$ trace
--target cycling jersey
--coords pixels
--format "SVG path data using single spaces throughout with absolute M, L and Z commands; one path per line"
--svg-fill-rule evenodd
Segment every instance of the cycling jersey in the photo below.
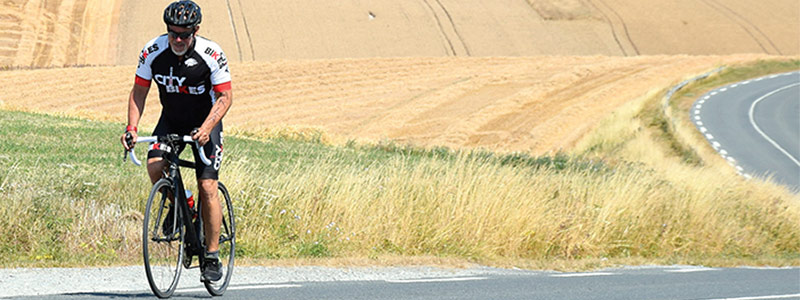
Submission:
M 216 100 L 214 92 L 222 92 L 231 89 L 231 78 L 226 57 L 217 43 L 196 35 L 194 43 L 184 55 L 182 60 L 169 49 L 168 35 L 164 34 L 148 42 L 141 52 L 135 83 L 141 86 L 149 87 L 152 79 L 157 83 L 162 107 L 162 120 L 169 122 L 172 128 L 194 128 L 202 125 Z
M 158 123 L 152 135 L 161 135 L 172 134 L 189 135 L 192 130 L 202 125 L 216 100 L 215 92 L 223 92 L 231 89 L 231 79 L 226 58 L 219 46 L 214 42 L 196 35 L 194 43 L 184 55 L 182 59 L 169 50 L 168 36 L 164 34 L 148 42 L 141 53 L 135 81 L 137 85 L 149 87 L 153 80 L 158 86 L 162 112 Z M 207 166 L 200 162 L 195 146 L 191 143 L 196 163 L 196 175 L 198 179 L 217 179 L 222 157 L 222 121 L 209 132 L 210 140 L 203 146 L 205 153 L 213 162 L 211 166 Z M 159 157 L 164 153 L 161 149 L 154 149 L 152 144 L 147 158 Z

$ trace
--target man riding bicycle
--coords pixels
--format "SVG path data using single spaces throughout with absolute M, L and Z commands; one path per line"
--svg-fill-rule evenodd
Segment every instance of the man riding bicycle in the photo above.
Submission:
M 195 2 L 183 0 L 171 3 L 164 11 L 163 17 L 168 33 L 157 37 L 146 44 L 141 53 L 134 83 L 128 102 L 128 125 L 121 140 L 126 150 L 133 149 L 137 135 L 137 127 L 145 105 L 145 101 L 152 81 L 156 81 L 162 106 L 162 113 L 152 135 L 159 136 L 170 134 L 189 135 L 200 144 L 213 163 L 209 166 L 201 163 L 196 163 L 196 175 L 203 215 L 206 249 L 203 257 L 204 261 L 201 281 L 218 281 L 221 277 L 219 258 L 219 240 L 221 220 L 221 210 L 218 193 L 218 174 L 222 158 L 223 138 L 221 121 L 232 104 L 231 78 L 227 64 L 227 60 L 221 49 L 216 43 L 197 35 L 202 19 L 201 9 Z M 148 153 L 147 169 L 152 183 L 160 179 L 167 164 L 162 157 L 163 151 L 154 143 Z M 195 161 L 199 160 L 197 149 L 192 145 Z M 175 213 L 172 205 L 167 215 Z

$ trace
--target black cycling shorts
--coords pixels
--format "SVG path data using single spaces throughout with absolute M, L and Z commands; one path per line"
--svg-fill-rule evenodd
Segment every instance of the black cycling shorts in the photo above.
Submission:
M 211 179 L 218 180 L 218 173 L 221 165 L 223 153 L 223 141 L 222 124 L 221 122 L 209 133 L 210 139 L 203 147 L 204 154 L 213 162 L 209 167 L 200 160 L 198 152 L 194 143 L 190 143 L 194 156 L 196 176 L 197 179 Z M 189 135 L 193 129 L 178 129 L 174 128 L 161 119 L 153 132 L 152 136 L 164 136 L 170 134 Z M 148 158 L 162 157 L 164 151 L 152 148 L 153 143 L 151 142 L 148 153 Z M 185 142 L 178 151 L 179 155 L 184 150 Z

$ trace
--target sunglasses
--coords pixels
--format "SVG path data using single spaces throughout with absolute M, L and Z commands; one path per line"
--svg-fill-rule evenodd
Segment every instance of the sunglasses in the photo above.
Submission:
M 174 39 L 179 38 L 183 40 L 188 38 L 194 34 L 195 32 L 195 30 L 180 33 L 168 29 L 168 35 Z

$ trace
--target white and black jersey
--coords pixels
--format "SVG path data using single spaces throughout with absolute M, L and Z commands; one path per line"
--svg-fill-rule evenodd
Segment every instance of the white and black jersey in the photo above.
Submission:
M 157 84 L 162 106 L 161 122 L 168 122 L 171 128 L 191 129 L 200 126 L 208 115 L 215 101 L 215 92 L 223 92 L 231 89 L 231 78 L 226 57 L 219 45 L 210 40 L 196 35 L 194 43 L 184 55 L 182 60 L 169 49 L 168 35 L 164 34 L 148 42 L 141 52 L 135 83 L 142 86 L 149 87 L 152 79 Z
M 152 134 L 158 136 L 170 134 L 188 135 L 195 128 L 200 127 L 208 116 L 216 100 L 215 92 L 231 91 L 231 78 L 226 57 L 221 49 L 216 43 L 196 35 L 194 43 L 184 55 L 182 59 L 169 50 L 168 36 L 164 34 L 147 43 L 140 55 L 138 68 L 136 72 L 135 84 L 150 88 L 151 81 L 155 81 L 158 87 L 162 111 L 159 121 Z M 223 155 L 222 122 L 220 121 L 212 130 L 209 135 L 210 140 L 203 147 L 205 152 L 213 162 L 209 167 L 199 162 L 195 165 L 197 179 L 217 179 Z M 148 153 L 148 158 L 161 157 L 163 151 L 151 144 L 151 149 Z M 195 160 L 199 161 L 198 153 L 195 149 Z M 195 144 L 190 144 L 194 150 Z

